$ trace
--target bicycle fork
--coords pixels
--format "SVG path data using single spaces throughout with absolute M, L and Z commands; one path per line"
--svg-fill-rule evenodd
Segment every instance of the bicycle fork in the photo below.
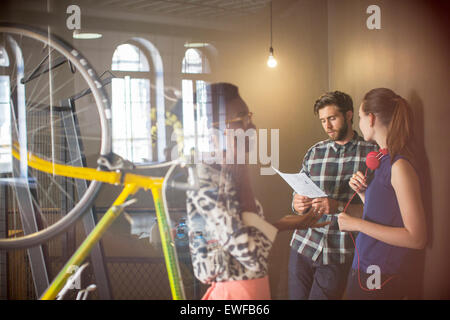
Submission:
M 71 275 L 71 271 L 76 266 L 80 266 L 89 254 L 92 248 L 100 239 L 109 227 L 124 210 L 126 206 L 126 202 L 129 196 L 137 192 L 141 188 L 133 184 L 126 184 L 121 193 L 96 226 L 72 256 L 40 298 L 42 300 L 51 300 L 55 299 L 62 288 Z M 185 298 L 177 257 L 168 222 L 161 199 L 161 187 L 151 188 L 154 199 L 158 223 L 168 276 L 173 299 L 178 300 Z
M 158 224 L 165 260 L 172 296 L 174 300 L 184 300 L 185 296 L 183 284 L 176 251 L 175 244 L 171 231 L 169 220 L 164 209 L 161 198 L 161 188 L 153 188 L 152 193 L 155 205 Z

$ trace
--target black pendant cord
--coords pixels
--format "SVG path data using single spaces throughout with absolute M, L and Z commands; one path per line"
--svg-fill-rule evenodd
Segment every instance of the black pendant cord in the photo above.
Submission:
M 270 50 L 273 51 L 272 46 L 272 1 L 270 1 Z

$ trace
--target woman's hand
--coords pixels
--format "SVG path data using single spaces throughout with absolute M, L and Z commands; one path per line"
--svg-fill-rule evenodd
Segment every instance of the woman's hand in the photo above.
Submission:
M 362 220 L 360 218 L 356 218 L 351 216 L 345 212 L 341 212 L 341 213 L 337 215 L 338 221 L 338 223 L 340 231 L 359 231 L 358 226 L 358 222 Z
M 349 182 L 349 186 L 356 192 L 359 194 L 363 193 L 366 191 L 367 187 L 367 182 L 366 178 L 362 172 L 360 171 L 356 172 L 358 173 L 353 174 Z
M 312 210 L 307 213 L 302 215 L 287 215 L 282 218 L 273 224 L 279 231 L 299 229 L 318 228 L 328 225 L 332 221 L 317 223 L 317 221 L 324 215 Z
M 339 202 L 336 200 L 330 198 L 324 197 L 320 198 L 314 198 L 312 201 L 312 209 L 322 214 L 335 214 L 338 210 Z

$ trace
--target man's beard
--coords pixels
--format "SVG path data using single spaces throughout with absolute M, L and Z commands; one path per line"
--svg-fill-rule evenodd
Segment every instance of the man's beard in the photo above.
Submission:
M 346 137 L 348 130 L 348 125 L 345 121 L 343 127 L 338 130 L 336 135 L 335 138 L 329 137 L 334 141 L 339 141 L 344 140 L 345 136 Z

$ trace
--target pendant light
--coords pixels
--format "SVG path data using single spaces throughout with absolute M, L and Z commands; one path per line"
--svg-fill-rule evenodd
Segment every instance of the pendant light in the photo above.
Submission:
M 274 51 L 272 45 L 272 1 L 270 1 L 270 43 L 269 56 L 267 62 L 268 67 L 273 68 L 274 68 L 277 66 L 277 62 L 275 58 L 274 57 Z

